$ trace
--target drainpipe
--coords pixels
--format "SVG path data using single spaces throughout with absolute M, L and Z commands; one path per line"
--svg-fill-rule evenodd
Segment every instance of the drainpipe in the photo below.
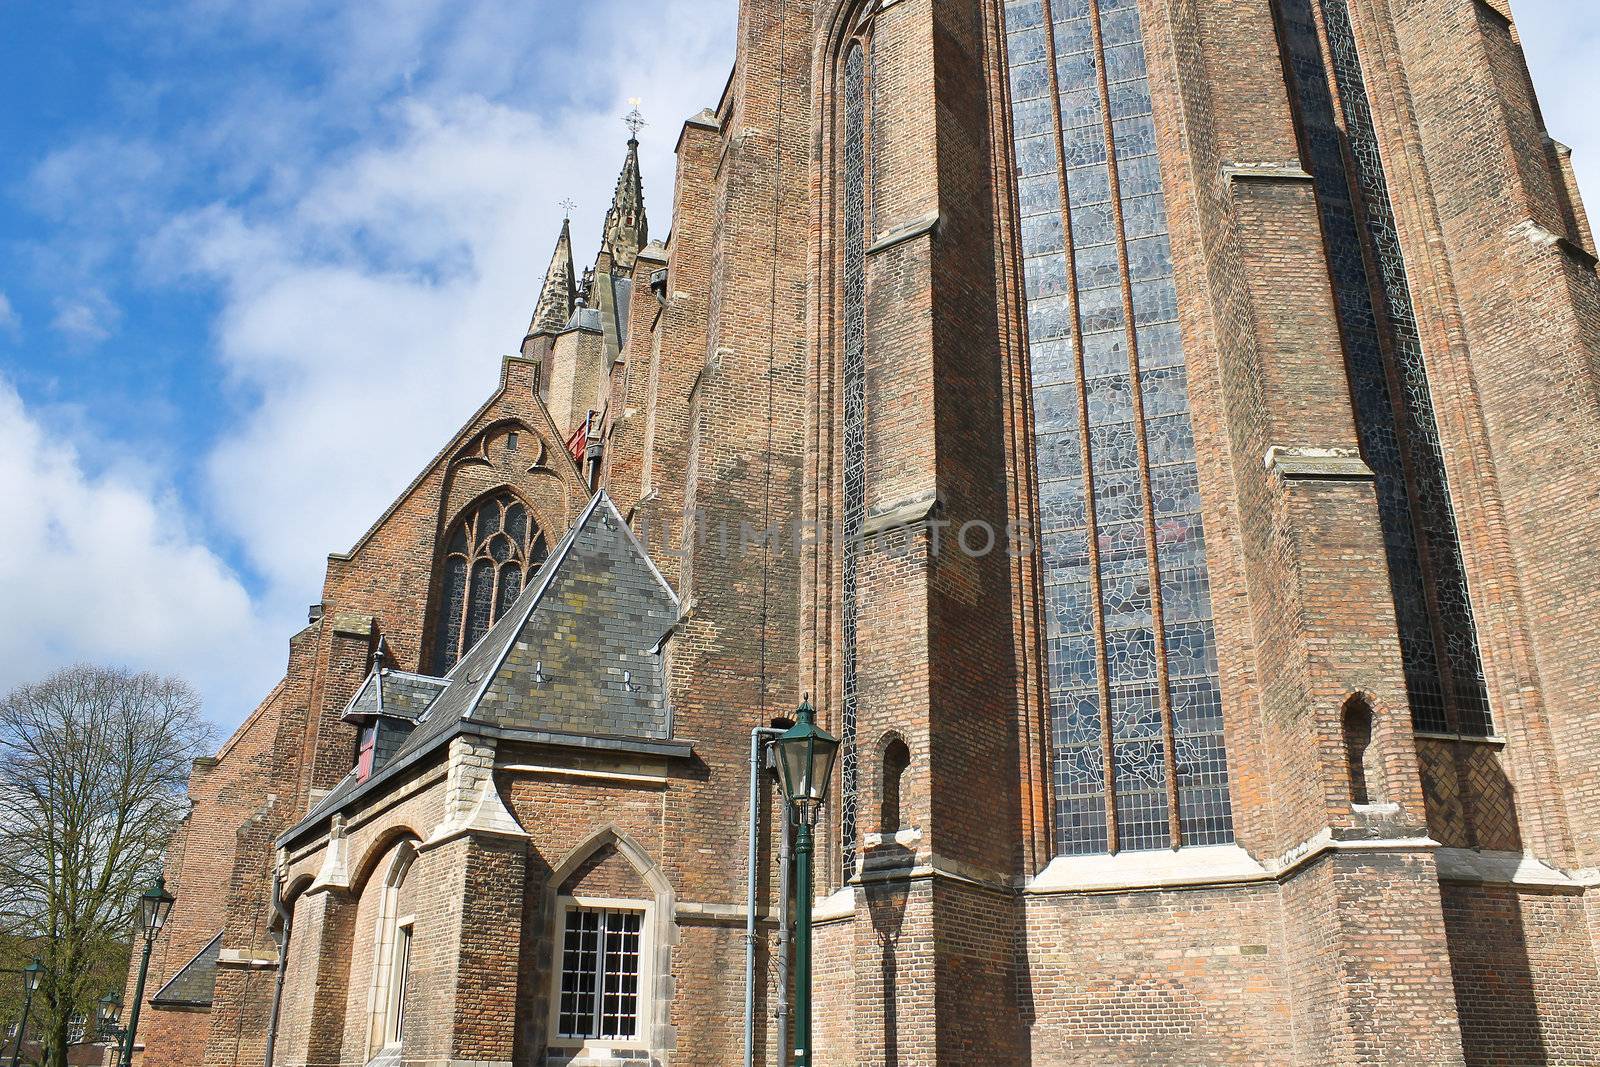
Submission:
M 781 729 L 757 727 L 751 731 L 750 758 L 750 784 L 747 873 L 747 896 L 744 1063 L 745 1067 L 753 1067 L 755 1060 L 755 1024 L 757 913 L 759 891 L 759 823 L 761 807 L 761 776 L 764 770 L 764 754 L 767 741 L 782 734 Z
M 269 1025 L 266 1036 L 264 1061 L 266 1067 L 273 1067 L 287 963 L 292 924 L 292 914 L 286 907 L 282 897 L 282 874 L 274 870 L 272 905 L 281 923 L 280 930 L 275 933 L 279 954 Z

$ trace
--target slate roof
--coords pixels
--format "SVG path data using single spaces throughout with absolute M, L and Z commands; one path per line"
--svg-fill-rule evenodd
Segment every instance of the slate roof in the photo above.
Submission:
M 211 1008 L 213 1001 L 217 966 L 221 951 L 223 935 L 221 931 L 193 958 L 170 979 L 150 1000 L 153 1005 L 165 1008 Z
M 441 694 L 448 684 L 447 680 L 407 672 L 384 669 L 370 674 L 346 707 L 342 717 L 347 721 L 360 721 L 382 715 L 415 722 Z
M 570 738 L 576 743 L 600 737 L 671 745 L 672 725 L 662 645 L 679 620 L 679 600 L 604 491 L 597 494 L 516 603 L 442 680 L 410 677 L 443 686 L 396 753 L 367 782 L 358 782 L 353 772 L 283 838 L 292 839 L 395 775 L 465 728 Z

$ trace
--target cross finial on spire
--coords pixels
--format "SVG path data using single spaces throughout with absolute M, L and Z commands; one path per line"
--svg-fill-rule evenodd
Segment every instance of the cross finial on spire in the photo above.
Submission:
M 632 109 L 624 120 L 630 131 L 632 140 L 636 141 L 640 130 L 648 124 L 644 119 L 640 107 L 643 101 L 639 98 L 630 98 L 629 103 Z
M 564 211 L 565 219 L 570 222 L 571 217 L 577 206 L 576 202 L 569 197 L 559 202 L 558 206 L 562 207 Z

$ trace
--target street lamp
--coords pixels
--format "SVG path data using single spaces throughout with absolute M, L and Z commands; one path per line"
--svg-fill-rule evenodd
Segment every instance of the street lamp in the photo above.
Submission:
M 132 1058 L 143 995 L 155 938 L 165 923 L 176 900 L 166 889 L 163 875 L 159 877 L 139 899 L 139 916 L 145 939 L 145 944 L 129 1022 L 123 1036 L 121 1067 L 132 1067 Z
M 45 967 L 36 957 L 22 969 L 25 994 L 24 1006 L 19 1025 L 16 1042 L 10 1062 L 12 1067 L 18 1067 L 20 1056 L 25 1038 L 32 996 L 39 986 Z
M 796 931 L 794 1067 L 812 1067 L 811 1032 L 811 918 L 814 893 L 813 857 L 815 824 L 828 791 L 830 780 L 841 742 L 816 725 L 816 712 L 807 698 L 798 709 L 796 725 L 774 741 L 784 794 L 797 814 L 796 867 Z
M 120 1045 L 125 1032 L 120 1025 L 121 1001 L 115 992 L 110 992 L 99 1000 L 97 1020 L 96 1035 L 99 1041 L 108 1045 Z

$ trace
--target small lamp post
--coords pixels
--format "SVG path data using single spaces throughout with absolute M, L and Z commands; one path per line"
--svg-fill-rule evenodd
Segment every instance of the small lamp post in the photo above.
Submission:
M 38 989 L 45 967 L 38 959 L 34 959 L 22 969 L 25 997 L 24 1004 L 15 1044 L 10 1062 L 11 1067 L 18 1067 L 22 1050 L 26 1035 L 26 1029 L 30 1012 L 32 995 Z
M 828 791 L 830 780 L 841 742 L 816 725 L 816 713 L 808 698 L 797 710 L 797 724 L 774 742 L 785 796 L 796 812 L 796 934 L 794 1056 L 795 1067 L 812 1067 L 811 978 L 811 918 L 814 889 L 813 858 L 815 824 Z
M 159 877 L 139 899 L 139 915 L 145 943 L 129 1022 L 123 1036 L 121 1067 L 131 1067 L 137 1029 L 148 969 L 155 939 L 171 912 L 175 899 L 165 888 L 164 877 Z

